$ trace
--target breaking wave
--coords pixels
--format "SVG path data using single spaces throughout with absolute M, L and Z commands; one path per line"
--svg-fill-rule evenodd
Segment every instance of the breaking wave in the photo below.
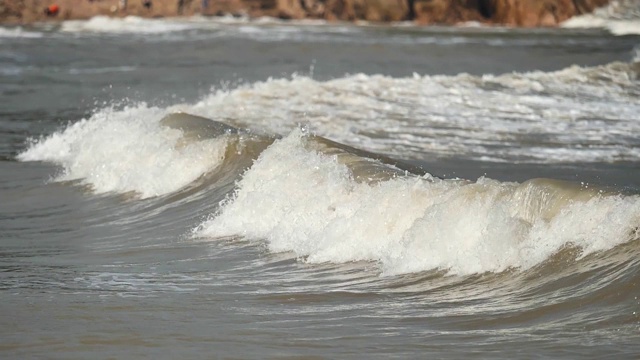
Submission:
M 214 91 L 195 104 L 180 104 L 163 108 L 143 104 L 98 109 L 93 115 L 34 142 L 16 158 L 21 161 L 50 161 L 62 168 L 53 181 L 77 181 L 98 193 L 135 194 L 134 198 L 150 198 L 175 193 L 211 175 L 231 177 L 230 183 L 209 182 L 210 187 L 197 189 L 204 197 L 213 188 L 211 202 L 217 210 L 193 231 L 194 236 L 211 240 L 237 238 L 266 243 L 271 252 L 289 252 L 309 263 L 370 261 L 378 263 L 386 275 L 438 271 L 462 275 L 532 269 L 563 253 L 579 260 L 639 239 L 640 197 L 549 179 L 533 179 L 521 183 L 503 182 L 483 177 L 476 180 L 441 179 L 379 153 L 402 160 L 454 156 L 460 158 L 541 163 L 640 160 L 638 138 L 628 135 L 640 131 L 637 115 L 640 111 L 637 64 L 616 63 L 594 68 L 571 67 L 557 72 L 475 76 L 419 76 L 396 78 L 360 74 L 323 82 L 302 75 Z
M 361 172 L 356 175 L 349 162 L 313 149 L 313 140 L 296 130 L 264 151 L 238 183 L 236 192 L 222 207 L 216 216 L 202 224 L 194 231 L 196 236 L 215 238 L 241 237 L 266 241 L 270 250 L 276 252 L 290 251 L 310 263 L 366 261 L 378 261 L 386 274 L 393 274 L 439 270 L 461 275 L 531 268 L 542 263 L 563 249 L 575 247 L 580 249 L 580 257 L 637 239 L 640 220 L 640 197 L 606 194 L 599 190 L 547 179 L 534 179 L 521 184 L 501 182 L 485 178 L 472 181 L 438 179 L 431 176 L 395 175 L 386 180 L 372 182 L 356 180 L 371 178 Z

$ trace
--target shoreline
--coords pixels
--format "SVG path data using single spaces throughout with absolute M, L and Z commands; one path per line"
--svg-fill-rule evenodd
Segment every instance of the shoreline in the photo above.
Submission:
M 253 19 L 269 17 L 285 20 L 324 20 L 330 22 L 352 22 L 365 21 L 373 23 L 386 23 L 403 21 L 412 22 L 416 25 L 457 25 L 468 23 L 514 27 L 555 27 L 574 16 L 590 13 L 597 8 L 609 4 L 608 0 L 491 0 L 305 0 L 117 0 L 4 0 L 0 5 L 0 25 L 26 25 L 45 22 L 61 22 L 67 20 L 87 20 L 97 16 L 120 18 L 135 16 L 143 18 L 174 18 L 198 16 L 213 17 L 229 16 Z

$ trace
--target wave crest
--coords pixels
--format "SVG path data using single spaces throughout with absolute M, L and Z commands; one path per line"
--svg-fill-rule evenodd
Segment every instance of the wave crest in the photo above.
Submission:
M 79 180 L 84 184 L 88 185 L 97 193 L 115 192 L 120 193 L 134 192 L 141 198 L 145 198 L 167 194 L 183 188 L 207 172 L 211 171 L 220 165 L 224 159 L 227 143 L 227 137 L 209 138 L 199 141 L 183 142 L 183 134 L 180 130 L 161 125 L 160 120 L 167 111 L 142 104 L 117 111 L 111 108 L 102 109 L 88 119 L 84 119 L 69 126 L 62 130 L 35 142 L 29 149 L 18 155 L 20 161 L 50 161 L 63 167 L 62 173 L 54 178 L 55 181 Z
M 636 196 L 609 195 L 577 185 L 542 179 L 522 183 L 506 183 L 480 177 L 476 182 L 457 180 L 441 180 L 430 176 L 398 175 L 384 181 L 370 183 L 357 181 L 348 165 L 337 161 L 336 157 L 309 148 L 310 139 L 298 129 L 276 142 L 263 152 L 239 182 L 236 192 L 216 216 L 200 225 L 194 232 L 195 236 L 216 238 L 234 236 L 266 241 L 270 250 L 276 252 L 290 251 L 311 263 L 334 262 L 339 263 L 364 260 L 379 262 L 386 275 L 439 269 L 454 274 L 467 274 L 504 271 L 513 268 L 528 269 L 543 262 L 566 246 L 578 246 L 584 256 L 637 238 L 637 227 L 640 222 L 640 198 Z

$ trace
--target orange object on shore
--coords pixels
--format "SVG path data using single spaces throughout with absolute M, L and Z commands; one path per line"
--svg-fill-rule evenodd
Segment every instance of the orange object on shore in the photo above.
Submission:
M 52 4 L 48 6 L 45 11 L 47 15 L 53 16 L 58 14 L 59 10 L 59 6 L 56 4 Z

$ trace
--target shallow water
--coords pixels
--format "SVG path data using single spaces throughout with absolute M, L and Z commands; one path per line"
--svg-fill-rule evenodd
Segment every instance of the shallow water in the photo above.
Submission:
M 595 29 L 518 30 L 495 28 L 418 28 L 403 26 L 301 24 L 235 19 L 148 20 L 95 18 L 89 21 L 0 30 L 0 307 L 0 351 L 4 358 L 133 358 L 275 358 L 297 356 L 328 358 L 636 358 L 640 352 L 639 226 L 640 218 L 638 36 Z

